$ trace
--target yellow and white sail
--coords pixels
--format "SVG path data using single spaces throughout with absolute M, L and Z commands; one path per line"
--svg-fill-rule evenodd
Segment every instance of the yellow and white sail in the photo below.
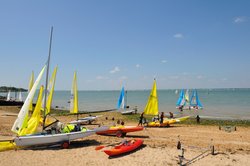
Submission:
M 46 65 L 45 65 L 38 76 L 27 97 L 20 111 L 16 120 L 13 125 L 11 130 L 16 133 L 18 133 L 21 128 L 23 127 L 23 123 L 28 112 L 30 104 L 34 96 L 38 85 L 41 79 L 43 74 L 46 67 Z
M 151 115 L 158 115 L 159 111 L 158 110 L 158 101 L 157 92 L 156 81 L 154 78 L 154 81 L 152 89 L 149 97 L 148 100 L 146 107 L 144 109 L 144 114 Z
M 48 95 L 46 103 L 46 110 L 45 108 L 46 112 L 46 116 L 49 112 L 50 113 L 52 101 L 54 90 L 55 83 L 57 71 L 58 66 L 56 66 L 53 72 L 48 85 L 47 92 L 47 97 Z M 43 100 L 42 106 L 44 106 L 44 97 Z M 44 108 L 41 109 L 44 110 Z
M 185 98 L 186 104 L 190 102 L 189 95 L 189 90 L 187 89 L 185 94 Z
M 21 136 L 29 134 L 33 134 L 37 132 L 37 128 L 38 128 L 40 122 L 41 114 L 42 99 L 44 88 L 45 87 L 41 86 L 38 97 L 36 104 L 36 106 L 32 114 L 32 115 L 27 124 L 27 126 L 19 130 L 18 135 Z
M 70 105 L 70 113 L 78 113 L 78 96 L 77 83 L 76 72 L 74 72 L 74 74 L 72 86 L 71 92 Z
M 29 82 L 29 86 L 28 93 L 30 92 L 34 83 L 34 72 L 32 71 L 31 77 Z M 29 109 L 31 111 L 33 111 L 33 99 L 32 97 Z

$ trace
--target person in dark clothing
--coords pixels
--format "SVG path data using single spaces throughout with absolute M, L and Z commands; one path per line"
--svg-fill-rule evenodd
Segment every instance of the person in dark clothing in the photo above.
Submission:
M 198 114 L 196 117 L 197 124 L 198 123 L 200 123 L 200 118 Z
M 162 112 L 160 118 L 160 124 L 164 123 L 163 122 L 164 116 L 164 112 Z
M 143 111 L 140 116 L 140 117 L 139 121 L 138 126 L 141 125 L 142 126 L 143 125 L 144 113 Z

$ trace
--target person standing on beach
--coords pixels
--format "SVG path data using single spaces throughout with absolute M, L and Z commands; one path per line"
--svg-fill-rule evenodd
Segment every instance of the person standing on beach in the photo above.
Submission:
M 164 112 L 162 112 L 160 118 L 160 124 L 164 123 L 163 122 L 164 116 Z
M 199 115 L 197 115 L 196 120 L 198 124 L 200 123 L 200 119 Z
M 139 121 L 138 126 L 141 125 L 142 127 L 143 123 L 144 122 L 142 122 L 144 118 L 144 112 L 142 112 L 140 116 L 140 117 Z

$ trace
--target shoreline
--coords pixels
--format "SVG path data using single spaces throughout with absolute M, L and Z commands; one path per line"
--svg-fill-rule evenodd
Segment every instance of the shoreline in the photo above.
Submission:
M 145 128 L 143 131 L 128 133 L 125 138 L 120 138 L 112 136 L 106 136 L 94 135 L 77 140 L 72 142 L 70 149 L 62 149 L 58 147 L 37 149 L 22 149 L 0 152 L 0 165 L 6 166 L 33 165 L 57 165 L 63 166 L 66 165 L 161 165 L 178 165 L 179 160 L 177 156 L 181 154 L 181 150 L 177 150 L 177 142 L 180 140 L 185 150 L 185 158 L 190 159 L 200 154 L 204 148 L 208 148 L 212 144 L 215 148 L 215 155 L 208 154 L 204 157 L 191 164 L 195 165 L 247 165 L 250 155 L 250 126 L 237 126 L 237 130 L 228 132 L 224 130 L 220 130 L 217 124 L 211 125 L 205 124 L 196 124 L 195 119 L 191 119 L 190 123 L 173 124 L 169 127 L 159 128 Z M 139 138 L 144 140 L 144 146 L 140 149 L 131 153 L 115 158 L 109 159 L 107 155 L 101 151 L 96 151 L 94 147 L 101 145 L 107 145 L 117 143 L 124 139 L 137 139 Z M 89 128 L 96 128 L 99 124 L 106 125 L 110 125 L 120 119 L 124 120 L 126 125 L 137 125 L 137 117 L 140 115 L 122 115 L 118 112 L 103 112 L 101 113 L 94 113 L 94 115 L 104 115 L 97 120 L 97 122 L 91 125 L 85 125 Z M 12 139 L 15 135 L 10 130 L 17 116 L 1 116 L 4 113 L 17 113 L 20 108 L 6 108 L 4 112 L 1 106 L 0 108 L 0 139 Z M 61 115 L 55 117 L 65 123 L 70 121 L 76 119 L 76 115 Z M 85 113 L 78 116 L 87 116 Z M 201 123 L 203 123 L 203 119 L 201 119 Z M 30 160 L 30 156 L 32 156 L 32 160 Z M 116 119 L 113 122 L 112 118 Z

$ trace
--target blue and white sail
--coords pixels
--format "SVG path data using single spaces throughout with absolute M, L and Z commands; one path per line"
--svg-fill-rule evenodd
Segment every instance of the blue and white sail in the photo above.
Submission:
M 117 109 L 125 109 L 126 105 L 125 107 L 125 92 L 124 87 L 122 87 L 118 101 L 117 105 Z
M 176 104 L 176 106 L 184 106 L 185 104 L 185 96 L 183 88 L 180 92 L 180 94 Z
M 190 102 L 190 106 L 201 108 L 203 108 L 203 106 L 200 101 L 198 95 L 197 90 L 193 90 Z

